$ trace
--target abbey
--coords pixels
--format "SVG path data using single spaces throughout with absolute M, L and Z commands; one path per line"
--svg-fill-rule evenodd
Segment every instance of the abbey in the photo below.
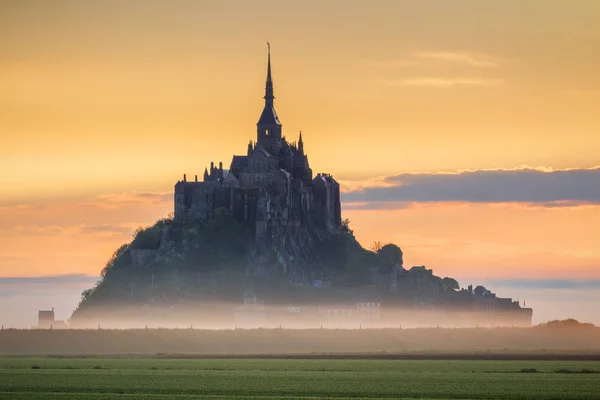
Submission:
M 228 208 L 235 219 L 249 225 L 254 231 L 258 251 L 273 247 L 285 247 L 285 231 L 311 225 L 328 230 L 335 230 L 341 228 L 340 186 L 330 174 L 318 173 L 314 178 L 305 150 L 301 131 L 297 142 L 289 143 L 282 134 L 282 125 L 275 109 L 269 45 L 264 108 L 258 120 L 256 141 L 249 141 L 246 155 L 234 155 L 228 171 L 224 169 L 221 161 L 217 167 L 212 161 L 209 169 L 205 169 L 202 181 L 198 181 L 197 174 L 194 181 L 188 181 L 185 174 L 175 185 L 174 206 L 175 220 L 206 220 L 212 218 L 216 209 L 222 207 Z

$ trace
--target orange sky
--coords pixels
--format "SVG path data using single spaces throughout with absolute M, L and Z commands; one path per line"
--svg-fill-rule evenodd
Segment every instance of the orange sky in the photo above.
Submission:
M 114 249 L 127 240 L 137 226 L 149 224 L 173 210 L 170 194 L 181 174 L 201 174 L 210 161 L 229 163 L 233 154 L 244 154 L 248 140 L 255 138 L 255 124 L 262 109 L 267 39 L 272 45 L 276 106 L 288 139 L 295 139 L 301 129 L 314 172 L 331 172 L 347 189 L 381 185 L 383 177 L 401 174 L 532 167 L 583 169 L 600 165 L 600 74 L 600 4 L 596 1 L 382 1 L 275 1 L 169 2 L 147 1 L 6 1 L 0 9 L 0 276 L 30 276 L 75 273 L 97 274 Z M 408 266 L 425 264 L 440 274 L 489 278 L 525 277 L 600 278 L 600 254 L 595 227 L 600 226 L 600 206 L 591 204 L 547 208 L 536 204 L 436 201 L 394 209 L 363 210 L 343 206 L 359 240 L 367 247 L 373 240 L 394 241 L 404 249 Z

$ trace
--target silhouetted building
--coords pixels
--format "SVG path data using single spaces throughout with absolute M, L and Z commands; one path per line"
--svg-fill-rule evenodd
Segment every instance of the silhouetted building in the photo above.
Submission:
M 38 327 L 41 328 L 51 328 L 55 322 L 54 308 L 51 309 L 53 310 L 40 310 L 38 314 Z
M 188 181 L 185 175 L 175 186 L 175 220 L 187 219 L 200 220 L 211 219 L 216 208 L 227 207 L 236 220 L 246 223 L 254 229 L 258 252 L 274 244 L 285 245 L 275 242 L 285 240 L 282 232 L 287 229 L 313 224 L 324 229 L 340 229 L 341 223 L 340 186 L 330 174 L 320 173 L 314 177 L 305 150 L 301 131 L 297 142 L 288 142 L 282 132 L 282 125 L 274 106 L 274 95 L 269 46 L 266 85 L 264 98 L 265 104 L 257 124 L 256 140 L 248 143 L 246 155 L 234 155 L 228 170 L 224 170 L 222 162 L 215 165 L 212 161 L 209 169 L 205 169 L 202 181 Z

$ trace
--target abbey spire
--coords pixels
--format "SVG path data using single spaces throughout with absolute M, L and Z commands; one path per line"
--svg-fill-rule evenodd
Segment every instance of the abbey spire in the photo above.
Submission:
M 269 142 L 276 141 L 281 141 L 282 137 L 281 130 L 282 126 L 274 107 L 274 96 L 271 66 L 271 60 L 270 45 L 267 41 L 268 49 L 267 74 L 264 99 L 265 103 L 264 108 L 257 124 L 257 140 L 258 144 L 263 144 L 267 138 Z M 270 147 L 269 145 L 265 145 L 265 147 Z
M 271 70 L 271 62 L 270 45 L 267 41 L 268 49 L 268 55 L 267 72 L 267 76 L 264 100 L 265 98 L 265 106 L 269 105 L 273 106 L 273 100 L 275 99 L 273 91 L 273 86 Z

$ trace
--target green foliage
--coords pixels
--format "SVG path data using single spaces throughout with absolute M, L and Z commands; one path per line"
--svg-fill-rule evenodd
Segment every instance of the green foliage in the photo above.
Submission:
M 358 286 L 370 284 L 372 275 L 373 268 L 378 267 L 381 263 L 378 257 L 375 253 L 363 249 L 353 236 L 347 232 L 342 231 L 341 233 L 331 233 L 324 238 L 324 240 L 317 245 L 314 251 L 314 255 L 319 259 L 324 268 L 335 273 L 335 282 L 336 286 Z
M 523 373 L 536 373 L 539 371 L 535 368 L 523 368 L 518 372 Z
M 253 235 L 247 226 L 236 221 L 226 206 L 215 209 L 211 220 L 199 222 L 189 222 L 171 226 L 167 239 L 179 245 L 186 243 L 187 249 L 182 259 L 175 261 L 171 268 L 177 268 L 185 270 L 194 269 L 192 270 L 212 271 L 230 269 L 238 270 L 244 268 L 250 250 L 254 244 Z
M 353 235 L 353 231 L 350 227 L 350 220 L 347 218 L 341 220 L 341 229 L 342 231 L 350 234 Z
M 210 244 L 210 246 L 214 253 L 225 255 L 229 254 L 237 256 L 246 255 L 250 247 L 253 242 L 253 238 L 248 228 L 235 220 L 229 209 L 225 207 L 221 207 L 214 210 L 213 218 L 205 223 L 201 232 L 205 241 Z
M 441 279 L 441 283 L 442 285 L 445 290 L 451 290 L 455 291 L 460 289 L 459 283 L 454 279 L 449 277 L 445 277 Z
M 336 283 L 339 286 L 357 286 L 366 285 L 370 283 L 372 279 L 372 274 L 373 268 L 379 266 L 380 261 L 375 253 L 367 251 L 359 251 L 349 257 L 345 266 L 344 267 L 344 274 L 338 276 Z
M 104 268 L 101 270 L 100 277 L 105 278 L 108 272 L 112 270 L 113 271 L 117 269 L 122 267 L 126 267 L 130 265 L 130 261 L 128 253 L 130 246 L 129 244 L 124 244 L 117 249 L 106 263 Z
M 402 267 L 403 265 L 403 253 L 401 249 L 395 244 L 389 243 L 390 244 L 383 245 L 377 252 L 382 261 L 385 266 L 389 267 L 393 267 L 397 266 Z
M 134 233 L 134 238 L 131 244 L 131 248 L 134 249 L 150 250 L 157 249 L 160 245 L 161 238 L 162 234 L 162 224 L 154 224 L 154 226 L 146 228 L 138 228 Z
M 595 370 L 587 368 L 578 369 L 560 368 L 559 368 L 554 370 L 555 373 L 566 374 L 600 374 L 600 370 Z
M 315 252 L 316 254 L 328 268 L 342 272 L 348 260 L 349 254 L 349 240 L 344 234 L 331 234 L 326 237 L 324 241 L 318 244 Z
M 164 229 L 172 226 L 174 222 L 172 217 L 168 217 L 157 220 L 152 226 L 144 228 L 140 227 L 135 230 L 133 234 L 133 240 L 130 246 L 132 249 L 151 250 L 157 249 L 160 246 L 162 235 Z

